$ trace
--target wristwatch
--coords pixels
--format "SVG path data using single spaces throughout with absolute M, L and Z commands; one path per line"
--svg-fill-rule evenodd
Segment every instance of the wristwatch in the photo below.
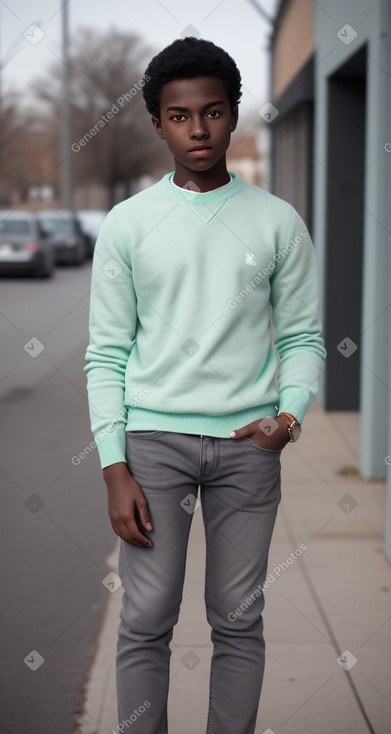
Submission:
M 284 412 L 277 414 L 282 417 L 288 427 L 289 441 L 293 442 L 297 441 L 301 433 L 301 425 L 291 414 Z

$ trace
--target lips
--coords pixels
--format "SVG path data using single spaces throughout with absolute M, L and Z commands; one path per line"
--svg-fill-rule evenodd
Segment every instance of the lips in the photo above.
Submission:
M 200 145 L 199 146 L 195 146 L 187 152 L 191 152 L 205 150 L 210 150 L 211 148 L 210 146 Z

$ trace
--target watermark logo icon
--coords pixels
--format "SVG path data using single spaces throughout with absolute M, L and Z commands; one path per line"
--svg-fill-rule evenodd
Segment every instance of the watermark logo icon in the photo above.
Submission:
M 34 23 L 29 26 L 23 34 L 24 38 L 32 45 L 36 45 L 45 37 L 45 33 L 39 25 Z
M 357 344 L 352 340 L 348 337 L 345 337 L 337 346 L 338 351 L 346 358 L 348 358 L 358 349 Z
M 184 38 L 188 36 L 192 36 L 198 38 L 200 38 L 201 34 L 199 30 L 194 26 L 190 24 L 184 28 L 180 34 L 181 38 Z
M 121 584 L 121 579 L 113 570 L 103 578 L 102 583 L 111 593 L 115 592 Z
M 260 421 L 258 425 L 259 429 L 261 430 L 268 436 L 272 435 L 279 427 L 279 423 L 272 417 L 266 417 Z
M 44 663 L 44 659 L 37 650 L 32 650 L 24 659 L 25 664 L 33 671 L 35 671 Z
M 188 180 L 184 185 L 179 192 L 180 193 L 187 191 L 183 195 L 186 201 L 193 201 L 201 190 L 193 180 Z
M 258 111 L 258 113 L 264 120 L 264 121 L 268 123 L 272 122 L 279 113 L 278 109 L 270 102 L 266 102 Z
M 336 34 L 340 41 L 342 41 L 345 45 L 349 45 L 351 43 L 356 39 L 358 35 L 354 28 L 350 24 L 346 24 L 338 30 Z
M 352 652 L 346 649 L 337 659 L 338 664 L 346 671 L 349 671 L 358 661 Z
M 102 269 L 105 275 L 111 279 L 115 279 L 123 269 L 121 265 L 115 259 L 111 258 L 105 264 Z
M 38 357 L 40 353 L 44 350 L 44 346 L 40 340 L 36 337 L 32 337 L 24 346 L 24 349 L 29 356 L 33 358 Z
M 187 651 L 183 657 L 182 656 L 181 661 L 185 667 L 189 670 L 194 670 L 195 667 L 199 664 L 200 660 L 200 658 L 193 652 L 195 651 Z
M 193 494 L 189 493 L 180 503 L 182 507 L 188 514 L 192 514 L 197 510 L 200 505 L 199 501 Z
M 347 514 L 351 512 L 357 505 L 357 501 L 350 495 L 347 493 L 341 497 L 337 504 L 341 509 L 341 510 Z
M 192 338 L 188 338 L 181 346 L 182 351 L 190 357 L 194 356 L 199 350 L 200 346 L 198 342 Z
M 43 507 L 44 503 L 42 499 L 36 494 L 33 493 L 28 497 L 24 503 L 24 506 L 33 514 L 35 514 Z
M 350 181 L 346 180 L 338 187 L 338 192 L 342 198 L 346 201 L 348 201 L 352 199 L 357 192 L 357 189 Z

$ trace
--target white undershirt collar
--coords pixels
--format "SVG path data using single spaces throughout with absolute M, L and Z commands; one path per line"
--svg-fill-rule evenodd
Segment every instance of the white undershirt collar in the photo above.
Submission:
M 193 192 L 191 193 L 198 194 L 209 194 L 213 192 L 218 191 L 227 187 L 230 186 L 233 180 L 233 178 L 230 173 L 230 181 L 225 184 L 210 191 L 204 192 Z M 173 178 L 174 174 L 174 172 L 170 178 L 171 184 L 178 189 L 183 190 L 183 187 L 181 187 L 174 183 Z M 191 190 L 189 189 L 184 189 L 187 190 Z

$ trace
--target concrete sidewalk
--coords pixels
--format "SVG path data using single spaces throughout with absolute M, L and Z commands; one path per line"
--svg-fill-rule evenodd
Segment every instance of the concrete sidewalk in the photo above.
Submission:
M 266 644 L 266 667 L 255 734 L 391 734 L 391 568 L 383 553 L 383 531 L 386 482 L 370 482 L 354 471 L 358 464 L 359 413 L 325 413 L 316 401 L 306 417 L 300 442 L 285 447 L 282 453 L 282 496 L 269 555 L 270 586 L 265 591 L 264 625 Z M 201 511 L 197 508 L 190 535 L 184 592 L 179 621 L 173 631 L 169 704 L 169 734 L 205 734 L 208 708 L 210 661 L 212 646 L 204 605 L 205 540 Z M 110 734 L 117 731 L 115 676 L 115 655 L 122 591 L 121 586 L 110 594 L 105 621 L 100 637 L 95 660 L 86 689 L 84 713 L 77 728 L 77 734 Z M 301 544 L 308 546 L 302 555 L 291 563 L 286 561 Z M 111 569 L 118 570 L 116 552 L 110 560 Z

